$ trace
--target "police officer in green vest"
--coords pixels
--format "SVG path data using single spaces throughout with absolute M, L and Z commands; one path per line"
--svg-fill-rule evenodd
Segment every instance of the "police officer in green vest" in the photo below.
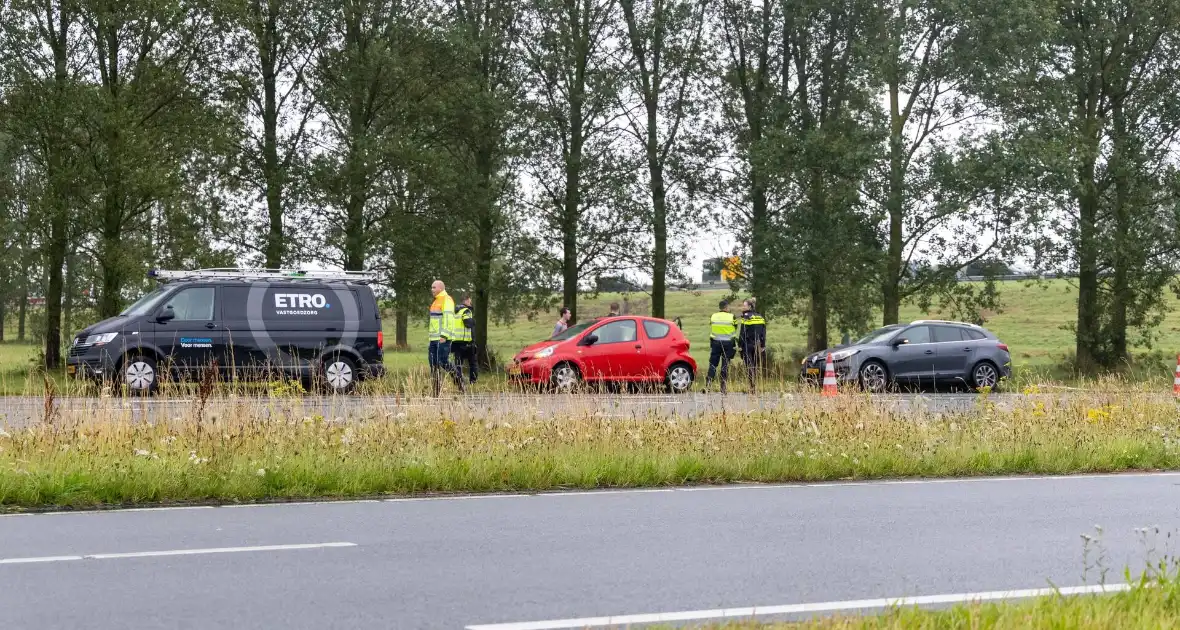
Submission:
M 469 382 L 474 384 L 478 376 L 476 349 L 473 342 L 474 320 L 471 297 L 467 296 L 455 309 L 455 330 L 451 345 L 452 354 L 455 358 L 455 370 L 461 376 L 464 361 L 468 364 Z
M 766 343 L 766 320 L 755 309 L 755 298 L 751 297 L 743 302 L 742 309 L 741 327 L 739 337 L 739 345 L 743 360 L 747 370 L 751 394 L 756 390 L 756 378 L 764 362 Z
M 719 311 L 713 314 L 710 321 L 710 355 L 709 366 L 706 379 L 706 389 L 709 389 L 720 363 L 720 391 L 726 394 L 729 362 L 734 358 L 736 350 L 737 322 L 733 314 L 729 312 L 729 302 L 723 299 L 719 304 Z

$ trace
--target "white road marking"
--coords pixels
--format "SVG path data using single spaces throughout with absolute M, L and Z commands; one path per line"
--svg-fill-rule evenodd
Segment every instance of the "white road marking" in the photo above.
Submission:
M 760 616 L 826 613 L 897 607 L 908 607 L 1033 598 L 1058 594 L 1066 596 L 1130 591 L 1130 584 L 1113 584 L 1070 587 L 1057 589 L 1049 588 L 873 599 L 737 608 L 624 615 L 617 616 L 475 625 L 466 626 L 466 630 L 558 630 L 706 620 L 744 618 L 755 618 Z
M 212 508 L 216 507 L 235 508 L 275 507 L 290 506 L 305 506 L 314 505 L 322 503 L 335 504 L 378 503 L 382 501 L 378 499 L 354 499 L 352 500 L 336 500 L 314 501 L 293 501 L 262 503 L 254 503 L 228 504 L 220 506 L 206 506 Z
M 608 496 L 632 494 L 699 492 L 720 492 L 758 490 L 780 490 L 806 488 L 830 489 L 834 488 L 950 484 L 971 484 L 1050 481 L 1072 482 L 1098 479 L 1141 478 L 1165 478 L 1180 477 L 1180 471 L 1137 473 L 1100 473 L 1065 475 L 989 476 L 955 478 L 907 479 L 851 481 L 759 483 L 755 482 L 738 482 L 728 485 L 640 488 L 608 488 L 597 490 L 526 492 L 396 497 L 378 499 L 327 500 L 319 501 L 277 502 L 188 506 L 152 507 L 119 509 L 73 510 L 0 514 L 0 519 L 18 516 L 69 515 L 204 509 L 328 505 L 355 503 L 395 503 L 511 499 L 538 497 L 584 496 L 593 495 Z
M 8 558 L 0 559 L 0 565 L 9 564 L 23 564 L 44 563 L 64 561 L 71 561 L 82 560 L 83 556 L 50 556 L 46 557 L 22 558 Z
M 177 556 L 255 552 L 300 550 L 329 548 L 356 547 L 356 543 L 346 542 L 329 542 L 325 543 L 293 544 L 281 545 L 169 550 L 65 556 L 55 556 L 20 558 L 6 558 L 0 559 L 0 564 L 26 564 L 89 560 L 101 560 Z

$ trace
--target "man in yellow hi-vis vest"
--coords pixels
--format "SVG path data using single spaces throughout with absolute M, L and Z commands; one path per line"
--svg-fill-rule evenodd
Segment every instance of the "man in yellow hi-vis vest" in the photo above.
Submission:
M 462 375 L 463 363 L 467 363 L 470 383 L 475 383 L 478 377 L 477 358 L 473 341 L 474 323 L 475 319 L 472 308 L 472 301 L 470 297 L 464 297 L 455 310 L 455 333 L 451 346 L 451 352 L 455 359 L 455 369 Z
M 737 322 L 733 314 L 729 312 L 729 302 L 723 299 L 719 304 L 719 311 L 713 314 L 710 321 L 710 358 L 706 381 L 706 390 L 710 386 L 720 363 L 720 389 L 722 393 L 726 393 L 727 389 L 728 369 L 730 361 L 734 358 L 736 350 Z
M 437 280 L 432 283 L 432 292 L 434 299 L 431 305 L 428 331 L 429 339 L 429 363 L 431 370 L 435 397 L 441 393 L 442 372 L 450 373 L 460 390 L 464 392 L 464 384 L 462 378 L 449 359 L 452 341 L 455 336 L 455 305 L 453 299 L 446 293 L 444 283 Z

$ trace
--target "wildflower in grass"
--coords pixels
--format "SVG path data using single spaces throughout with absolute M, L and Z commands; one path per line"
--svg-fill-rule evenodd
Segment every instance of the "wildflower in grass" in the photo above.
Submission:
M 255 472 L 256 476 L 263 477 L 267 474 L 265 468 L 260 468 Z
M 148 451 L 143 449 L 137 449 L 133 452 L 137 456 L 144 457 L 148 457 L 152 454 Z
M 10 434 L 2 429 L 0 429 L 0 438 L 10 438 L 11 436 Z

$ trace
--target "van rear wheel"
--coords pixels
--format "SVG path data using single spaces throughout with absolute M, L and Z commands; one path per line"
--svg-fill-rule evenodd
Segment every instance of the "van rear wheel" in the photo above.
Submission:
M 357 375 L 355 364 L 352 360 L 344 356 L 333 356 L 324 360 L 322 364 L 322 382 L 329 393 L 342 394 L 351 392 L 356 385 Z

